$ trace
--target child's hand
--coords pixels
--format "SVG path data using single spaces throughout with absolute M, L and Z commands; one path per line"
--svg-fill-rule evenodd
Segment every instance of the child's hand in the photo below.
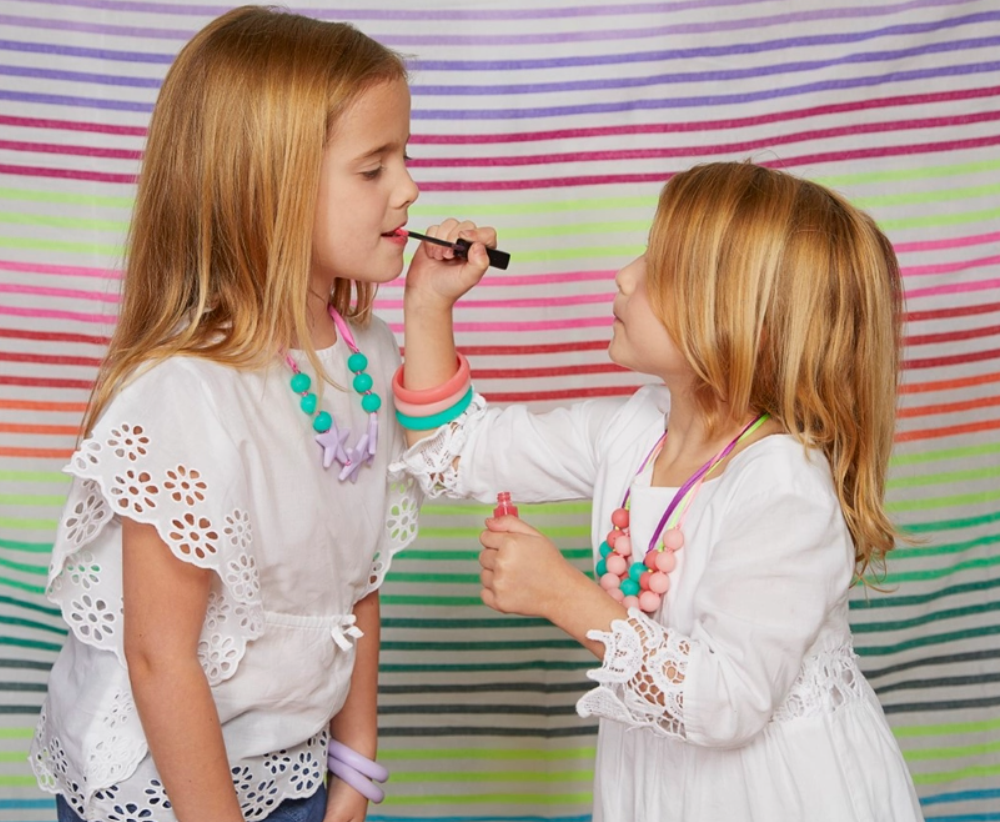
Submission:
M 411 304 L 415 301 L 422 306 L 428 303 L 450 310 L 456 301 L 478 283 L 486 272 L 489 262 L 484 246 L 496 247 L 497 235 L 494 229 L 487 227 L 479 228 L 470 221 L 459 222 L 453 219 L 448 219 L 438 226 L 431 226 L 424 234 L 452 242 L 462 238 L 473 244 L 469 250 L 467 259 L 456 257 L 452 249 L 425 242 L 421 243 L 414 257 L 406 278 L 406 298 Z
M 550 620 L 570 577 L 583 575 L 563 557 L 559 550 L 549 539 L 517 517 L 506 516 L 486 519 L 487 529 L 480 534 L 480 541 L 484 548 L 479 558 L 483 570 L 480 575 L 482 585 L 481 598 L 487 606 L 500 612 L 543 617 Z
M 331 774 L 331 778 L 328 787 L 328 794 L 324 822 L 365 822 L 368 806 L 368 799 L 353 788 Z

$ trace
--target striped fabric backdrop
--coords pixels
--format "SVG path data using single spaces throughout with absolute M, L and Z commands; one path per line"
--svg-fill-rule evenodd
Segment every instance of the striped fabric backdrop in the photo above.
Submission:
M 829 184 L 875 215 L 897 247 L 908 295 L 906 370 L 890 493 L 892 511 L 922 542 L 894 553 L 884 593 L 859 591 L 852 603 L 857 649 L 903 747 L 930 821 L 1000 820 L 1000 211 L 1000 4 L 995 0 L 675 0 L 668 2 L 377 0 L 290 2 L 296 10 L 351 23 L 412 59 L 414 175 L 424 192 L 410 219 L 416 229 L 454 214 L 495 225 L 514 262 L 508 273 L 494 273 L 460 306 L 456 328 L 482 391 L 495 402 L 528 402 L 540 410 L 585 397 L 628 394 L 639 380 L 606 360 L 614 270 L 642 251 L 658 188 L 671 173 L 703 160 L 752 158 Z M 54 802 L 35 788 L 25 758 L 50 666 L 66 632 L 59 616 L 43 596 L 48 556 L 67 482 L 60 470 L 71 451 L 86 396 L 115 318 L 122 241 L 148 117 L 161 79 L 183 41 L 228 6 L 164 0 L 0 0 L 0 821 L 54 822 Z M 483 505 L 427 504 L 419 543 L 398 558 L 384 591 L 385 628 L 381 696 L 382 758 L 393 770 L 389 800 L 371 811 L 371 820 L 589 820 L 595 727 L 573 713 L 592 661 L 561 634 L 537 620 L 499 617 L 478 604 L 476 553 Z M 522 516 L 546 530 L 581 567 L 589 567 L 588 503 L 522 507 Z M 400 331 L 402 286 L 393 282 L 380 292 L 380 313 Z

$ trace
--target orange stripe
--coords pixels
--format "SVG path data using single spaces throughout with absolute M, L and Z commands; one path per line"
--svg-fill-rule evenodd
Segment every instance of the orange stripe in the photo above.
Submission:
M 75 437 L 79 434 L 79 426 L 30 425 L 24 424 L 6 424 L 0 423 L 0 433 L 18 433 L 52 435 L 69 435 Z
M 978 385 L 1000 381 L 1000 372 L 987 374 L 954 379 L 902 385 L 899 390 L 901 394 L 937 391 Z
M 10 400 L 0 399 L 0 408 L 22 410 L 54 411 L 63 412 L 74 412 L 83 413 L 86 409 L 86 403 L 64 402 L 49 402 L 26 400 Z
M 0 447 L 0 456 L 11 457 L 40 458 L 44 458 L 68 460 L 73 452 L 69 449 L 18 448 L 4 448 Z
M 935 429 L 926 429 L 903 432 L 896 435 L 895 442 L 902 442 L 945 437 L 968 433 L 1000 429 L 1000 419 Z
M 900 409 L 897 414 L 897 418 L 908 418 L 934 414 L 955 413 L 963 411 L 1000 405 L 1000 396 L 980 398 L 967 401 L 929 405 L 911 408 Z

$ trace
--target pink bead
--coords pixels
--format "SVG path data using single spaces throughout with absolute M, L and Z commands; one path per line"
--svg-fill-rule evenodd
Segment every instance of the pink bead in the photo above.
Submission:
M 614 548 L 616 544 L 617 539 L 624 533 L 617 529 L 612 529 L 608 534 L 605 540 L 610 547 Z
M 632 553 L 632 545 L 630 537 L 622 532 L 618 532 L 622 534 L 617 540 L 614 546 L 614 551 L 624 557 L 629 557 Z
M 599 583 L 602 588 L 609 591 L 619 588 L 620 580 L 618 576 L 609 572 L 601 576 Z
M 671 573 L 675 568 L 677 563 L 676 558 L 672 551 L 664 551 L 656 553 L 655 566 L 656 570 L 665 574 Z
M 652 613 L 659 609 L 662 600 L 660 595 L 651 591 L 643 591 L 639 596 L 638 601 L 640 609 L 647 613 Z
M 627 596 L 622 600 L 622 604 L 627 608 L 634 608 L 639 607 L 639 601 L 638 597 L 634 596 Z
M 615 588 L 611 589 L 608 589 L 607 592 L 611 597 L 613 599 L 619 602 L 622 602 L 624 598 L 624 595 L 620 588 Z
M 623 529 L 628 527 L 629 523 L 629 513 L 627 509 L 619 508 L 612 513 L 611 518 L 612 523 L 617 527 Z
M 654 550 L 646 553 L 643 560 L 644 565 L 651 570 L 655 570 L 655 561 L 657 554 Z
M 650 573 L 649 586 L 650 591 L 658 594 L 662 594 L 666 593 L 670 585 L 669 577 L 663 572 Z
M 611 553 L 606 559 L 606 566 L 608 573 L 613 574 L 619 577 L 626 572 L 628 568 L 628 564 L 625 558 L 616 553 Z
M 684 543 L 684 538 L 679 528 L 674 527 L 668 530 L 664 533 L 662 542 L 665 549 L 672 551 L 676 551 L 683 547 Z
M 652 575 L 650 571 L 646 571 L 640 576 L 639 581 L 640 589 L 646 591 L 644 590 L 649 590 L 649 580 Z

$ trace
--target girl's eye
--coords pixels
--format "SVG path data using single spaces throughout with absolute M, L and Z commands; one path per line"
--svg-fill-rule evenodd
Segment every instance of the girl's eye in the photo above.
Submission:
M 412 158 L 408 153 L 404 153 L 403 158 L 405 163 L 408 163 Z
M 366 171 L 361 172 L 362 177 L 367 180 L 376 180 L 381 174 L 384 169 L 385 168 L 381 165 L 374 169 Z

